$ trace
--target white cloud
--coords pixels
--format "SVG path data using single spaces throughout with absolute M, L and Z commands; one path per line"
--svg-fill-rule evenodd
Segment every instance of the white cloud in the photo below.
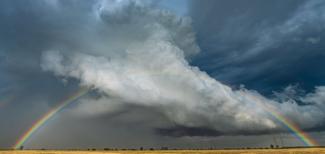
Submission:
M 117 103 L 133 103 L 139 105 L 158 107 L 169 119 L 177 124 L 194 127 L 208 127 L 222 132 L 249 131 L 261 131 L 273 129 L 283 129 L 266 111 L 274 110 L 290 118 L 304 128 L 311 128 L 323 120 L 324 114 L 318 107 L 324 108 L 322 104 L 318 103 L 319 106 L 300 106 L 293 100 L 286 101 L 280 103 L 266 98 L 257 92 L 244 89 L 234 90 L 216 80 L 195 66 L 189 66 L 188 58 L 199 52 L 191 26 L 190 19 L 178 17 L 168 12 L 148 8 L 144 5 L 138 5 L 129 1 L 116 2 L 116 6 L 107 6 L 102 3 L 101 9 L 98 13 L 101 20 L 91 26 L 95 29 L 99 29 L 102 34 L 95 30 L 90 32 L 84 45 L 90 51 L 45 51 L 42 56 L 41 65 L 43 70 L 53 72 L 56 76 L 77 78 L 84 85 L 91 86 L 108 95 L 107 100 L 94 101 L 95 103 L 91 105 L 92 101 L 87 100 L 87 105 L 84 101 L 78 111 L 92 115 L 98 113 L 112 112 L 110 107 L 111 103 L 118 108 Z M 320 93 L 318 88 L 315 94 L 307 95 L 306 101 L 314 102 L 319 100 L 318 94 Z

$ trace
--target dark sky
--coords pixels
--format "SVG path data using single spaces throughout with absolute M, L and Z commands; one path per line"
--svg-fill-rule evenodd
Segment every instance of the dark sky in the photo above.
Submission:
M 82 87 L 88 88 L 89 92 L 57 113 L 33 134 L 24 144 L 28 148 L 92 148 L 117 147 L 121 148 L 158 147 L 162 146 L 188 148 L 211 147 L 249 147 L 268 146 L 282 139 L 285 146 L 304 145 L 296 138 L 275 118 L 269 114 L 274 110 L 310 134 L 319 144 L 324 145 L 325 107 L 325 52 L 324 35 L 325 23 L 325 2 L 321 0 L 308 1 L 304 0 L 241 0 L 181 0 L 176 2 L 164 0 L 89 0 L 85 1 L 47 0 L 1 0 L 0 8 L 0 148 L 10 148 L 17 140 L 34 122 Z
M 257 0 L 245 1 L 214 1 L 204 0 L 192 2 L 190 14 L 193 19 L 193 24 L 197 34 L 197 40 L 203 52 L 196 59 L 194 63 L 214 77 L 229 84 L 234 85 L 244 84 L 248 88 L 267 94 L 275 90 L 279 90 L 289 85 L 294 85 L 299 84 L 301 88 L 308 91 L 313 90 L 315 86 L 324 85 L 324 73 L 323 69 L 324 63 L 324 43 L 322 43 L 324 35 L 323 16 L 323 2 L 319 1 L 310 2 L 301 0 L 293 0 L 283 1 L 279 0 L 271 1 L 261 1 Z

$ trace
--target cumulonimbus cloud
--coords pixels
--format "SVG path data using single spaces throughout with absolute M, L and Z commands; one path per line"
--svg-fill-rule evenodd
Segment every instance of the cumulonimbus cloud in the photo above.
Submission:
M 211 77 L 197 67 L 189 65 L 189 59 L 200 51 L 195 41 L 195 34 L 192 30 L 190 18 L 179 17 L 169 12 L 149 7 L 150 3 L 141 3 L 137 1 L 112 1 L 108 4 L 103 1 L 97 1 L 88 17 L 93 23 L 88 25 L 89 31 L 82 33 L 84 26 L 78 27 L 84 38 L 80 38 L 80 46 L 86 48 L 81 50 L 50 49 L 43 52 L 41 59 L 41 66 L 44 71 L 49 71 L 60 77 L 79 79 L 83 85 L 91 86 L 106 94 L 107 101 L 100 101 L 101 110 L 97 110 L 89 105 L 87 111 L 96 114 L 110 111 L 104 109 L 109 107 L 110 103 L 114 105 L 125 102 L 140 105 L 157 107 L 172 121 L 178 125 L 186 127 L 208 128 L 225 134 L 256 131 L 260 132 L 281 130 L 279 123 L 268 114 L 271 107 L 292 120 L 304 129 L 312 128 L 322 123 L 325 115 L 322 111 L 324 98 L 324 87 L 318 87 L 314 93 L 308 94 L 301 100 L 309 103 L 309 105 L 299 106 L 295 100 L 291 99 L 281 102 L 266 98 L 257 92 L 243 88 L 235 90 Z M 93 103 L 87 99 L 88 104 Z M 78 37 L 73 41 L 78 42 Z

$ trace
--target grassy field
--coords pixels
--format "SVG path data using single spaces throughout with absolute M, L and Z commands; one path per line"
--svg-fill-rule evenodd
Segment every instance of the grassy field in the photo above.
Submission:
M 89 154 L 87 153 L 94 154 L 321 154 L 325 153 L 325 148 L 308 148 L 304 149 L 268 149 L 246 150 L 180 150 L 152 151 L 52 151 L 48 150 L 38 151 L 31 150 L 19 151 L 0 151 L 0 154 Z

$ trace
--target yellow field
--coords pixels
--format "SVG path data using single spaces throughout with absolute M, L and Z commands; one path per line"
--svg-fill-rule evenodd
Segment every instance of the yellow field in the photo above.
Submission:
M 89 154 L 141 154 L 321 154 L 325 153 L 325 148 L 309 148 L 307 149 L 269 149 L 247 150 L 178 150 L 156 151 L 52 151 L 48 150 L 38 151 L 31 150 L 19 151 L 0 151 L 0 154 Z

